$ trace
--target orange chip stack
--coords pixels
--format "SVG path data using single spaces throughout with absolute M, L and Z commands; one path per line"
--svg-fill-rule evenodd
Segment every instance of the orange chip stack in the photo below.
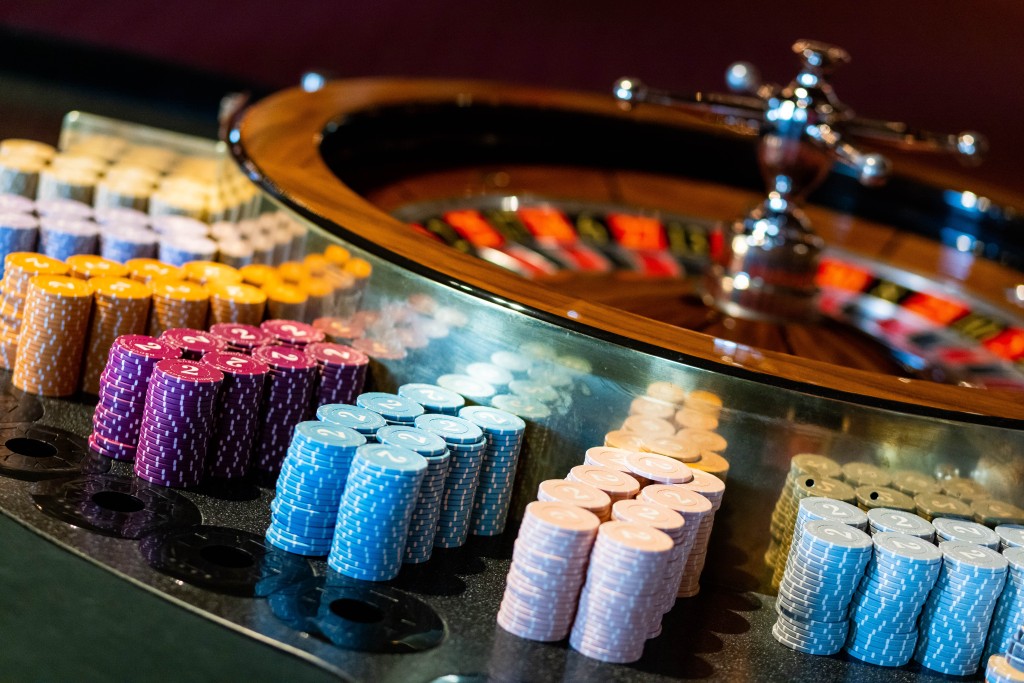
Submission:
M 115 261 L 95 255 L 83 254 L 76 254 L 67 258 L 65 262 L 70 269 L 70 275 L 82 279 L 90 279 L 99 277 L 110 278 L 124 278 L 128 276 L 129 271 L 128 267 Z
M 364 291 L 372 273 L 372 265 L 367 261 L 360 258 L 351 258 L 345 265 L 343 271 L 354 278 L 354 284 L 346 304 L 358 309 Z
M 144 283 L 154 283 L 160 281 L 177 281 L 185 278 L 180 268 L 151 258 L 137 258 L 126 261 L 125 265 L 129 270 L 129 278 Z
M 90 280 L 94 293 L 94 310 L 90 326 L 82 375 L 82 390 L 95 396 L 99 390 L 99 381 L 108 359 L 108 353 L 116 338 L 122 335 L 144 334 L 151 301 L 151 290 L 149 286 L 123 277 L 97 277 Z
M 14 366 L 12 382 L 16 388 L 34 394 L 59 397 L 73 395 L 78 387 L 79 374 L 93 299 L 93 288 L 89 281 L 61 275 L 40 275 L 30 279 L 17 357 Z
M 147 333 L 158 338 L 164 331 L 174 328 L 204 329 L 209 309 L 210 293 L 204 285 L 182 280 L 175 281 L 161 280 L 151 284 L 152 294 L 152 304 Z
M 317 277 L 323 277 L 331 262 L 324 254 L 312 253 L 306 255 L 303 260 L 303 263 L 307 269 L 308 273 L 312 276 Z
M 344 267 L 351 258 L 350 252 L 346 249 L 338 245 L 329 245 L 325 250 L 323 255 L 325 259 L 332 264 L 339 267 Z
M 297 284 L 304 278 L 309 276 L 309 270 L 303 262 L 295 261 L 287 261 L 282 263 L 278 267 L 278 273 L 281 279 L 290 284 Z
M 306 314 L 309 319 L 315 319 L 320 317 L 332 315 L 334 311 L 334 286 L 324 277 L 309 276 L 302 279 L 297 285 L 308 295 Z
M 280 277 L 275 267 L 264 264 L 252 264 L 242 267 L 239 271 L 242 276 L 245 283 L 260 287 L 271 283 L 280 281 Z
M 190 281 L 205 285 L 211 284 L 215 282 L 222 282 L 230 284 L 237 284 L 243 282 L 243 277 L 237 269 L 229 265 L 213 261 L 190 261 L 181 266 L 184 278 Z
M 0 365 L 5 369 L 13 369 L 17 354 L 19 336 L 29 283 L 33 277 L 40 275 L 62 275 L 68 272 L 68 266 L 62 262 L 44 255 L 30 252 L 13 252 L 5 258 L 5 274 L 2 284 L 2 294 L 0 294 Z
M 209 284 L 210 300 L 209 325 L 220 323 L 241 323 L 251 325 L 259 325 L 262 321 L 268 298 L 264 291 L 252 285 L 243 283 L 232 283 L 221 281 Z
M 358 310 L 360 293 L 356 286 L 356 278 L 339 267 L 330 264 L 324 274 L 324 278 L 330 282 L 334 290 L 331 315 L 351 316 Z
M 296 286 L 281 282 L 273 282 L 262 286 L 268 298 L 267 302 L 268 318 L 306 321 L 306 308 L 308 297 L 304 291 Z

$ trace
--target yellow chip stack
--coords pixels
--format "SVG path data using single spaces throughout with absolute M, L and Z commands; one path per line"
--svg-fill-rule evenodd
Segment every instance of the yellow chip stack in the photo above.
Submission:
M 185 279 L 201 284 L 206 285 L 216 282 L 221 282 L 229 284 L 243 283 L 243 276 L 237 269 L 229 265 L 212 261 L 191 261 L 184 264 L 181 268 Z
M 93 299 L 93 289 L 89 281 L 61 275 L 41 275 L 32 278 L 29 285 L 17 357 L 14 366 L 12 382 L 16 388 L 34 394 L 58 397 L 74 395 L 78 387 L 79 374 Z
M 297 286 L 281 282 L 271 282 L 262 287 L 268 298 L 267 303 L 268 317 L 272 319 L 281 319 L 306 321 L 306 305 L 309 298 L 304 291 Z
M 82 279 L 90 279 L 99 277 L 110 278 L 124 278 L 128 276 L 129 271 L 128 267 L 115 261 L 95 255 L 83 254 L 77 254 L 67 258 L 65 262 L 70 269 L 70 275 Z
M 323 277 L 308 276 L 299 281 L 298 286 L 307 294 L 308 298 L 306 309 L 306 315 L 310 320 L 334 314 L 334 287 L 329 280 Z
M 29 284 L 32 278 L 41 275 L 63 275 L 68 272 L 68 266 L 63 262 L 43 255 L 30 252 L 14 252 L 5 257 L 5 274 L 2 284 L 2 294 L 0 294 L 0 366 L 9 370 L 14 368 L 18 347 L 18 342 Z
M 184 279 L 184 275 L 178 267 L 150 258 L 137 258 L 126 261 L 125 265 L 129 270 L 129 278 L 144 283 L 153 283 L 161 281 L 178 281 Z
M 151 299 L 150 286 L 122 277 L 96 277 L 89 281 L 94 291 L 94 309 L 89 331 L 82 377 L 82 390 L 90 394 L 98 394 L 99 380 L 106 364 L 109 350 L 118 336 L 130 334 L 145 334 Z
M 295 261 L 286 261 L 279 265 L 277 271 L 281 279 L 287 283 L 292 284 L 298 284 L 301 280 L 310 275 L 309 270 L 303 262 Z
M 264 291 L 250 284 L 220 281 L 209 284 L 210 300 L 209 325 L 227 322 L 248 324 L 258 326 L 262 321 L 268 298 Z
M 271 283 L 280 281 L 280 277 L 275 267 L 264 264 L 251 264 L 242 267 L 239 271 L 242 276 L 245 283 L 258 287 L 262 287 Z
M 161 280 L 151 284 L 152 294 L 152 304 L 147 333 L 158 338 L 166 329 L 179 328 L 204 329 L 208 314 L 210 297 L 209 292 L 204 285 L 182 280 L 175 281 Z

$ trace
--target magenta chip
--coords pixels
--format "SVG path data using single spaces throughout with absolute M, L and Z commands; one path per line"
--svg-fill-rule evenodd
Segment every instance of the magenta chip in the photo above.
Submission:
M 198 360 L 208 353 L 227 348 L 227 342 L 207 332 L 188 328 L 173 328 L 165 331 L 161 334 L 160 339 L 182 350 L 184 358 Z
M 264 321 L 259 328 L 269 334 L 279 343 L 292 346 L 303 347 L 311 343 L 323 341 L 326 336 L 324 332 L 311 325 L 299 321 L 278 319 Z

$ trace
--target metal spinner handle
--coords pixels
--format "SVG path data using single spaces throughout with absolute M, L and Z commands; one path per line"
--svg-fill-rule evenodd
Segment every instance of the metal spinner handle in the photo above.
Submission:
M 742 61 L 729 66 L 726 80 L 733 94 L 699 92 L 682 94 L 653 89 L 634 78 L 619 79 L 612 92 L 627 109 L 641 103 L 668 106 L 742 134 L 759 136 L 758 158 L 768 197 L 745 216 L 726 227 L 704 282 L 706 302 L 733 316 L 772 320 L 805 319 L 815 317 L 817 289 L 814 280 L 823 246 L 800 206 L 806 196 L 819 185 L 836 162 L 853 169 L 862 185 L 882 185 L 890 174 L 891 164 L 884 155 L 862 151 L 860 143 L 917 151 L 954 154 L 967 163 L 977 163 L 988 147 L 984 138 L 975 132 L 947 135 L 912 129 L 908 124 L 860 118 L 837 98 L 828 77 L 851 58 L 843 48 L 804 39 L 792 45 L 803 65 L 793 81 L 784 87 L 763 83 L 755 67 Z

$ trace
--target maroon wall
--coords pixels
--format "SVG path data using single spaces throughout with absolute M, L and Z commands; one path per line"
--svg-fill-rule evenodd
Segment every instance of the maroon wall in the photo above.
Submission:
M 179 0 L 158 3 L 147 0 L 37 0 L 0 4 L 0 21 L 8 26 L 114 47 L 278 85 L 292 84 L 305 68 L 324 67 L 342 76 L 389 75 L 478 77 L 579 89 L 605 90 L 618 75 L 634 74 L 656 84 L 679 89 L 720 88 L 727 63 L 740 58 L 758 63 L 770 80 L 787 81 L 796 65 L 787 48 L 794 39 L 805 37 L 834 42 L 848 48 L 855 60 L 835 79 L 841 98 L 865 115 L 902 119 L 940 130 L 978 129 L 989 135 L 994 148 L 985 175 L 1024 191 L 1024 138 L 1020 114 L 1024 109 L 1024 50 L 1020 36 L 1024 21 L 1024 3 L 1014 0 L 968 3 L 956 0 L 863 0 L 841 3 L 784 0 L 775 3 L 705 2 L 642 0 L 632 2 L 524 0 L 515 3 L 394 0 L 278 2 L 231 0 Z

